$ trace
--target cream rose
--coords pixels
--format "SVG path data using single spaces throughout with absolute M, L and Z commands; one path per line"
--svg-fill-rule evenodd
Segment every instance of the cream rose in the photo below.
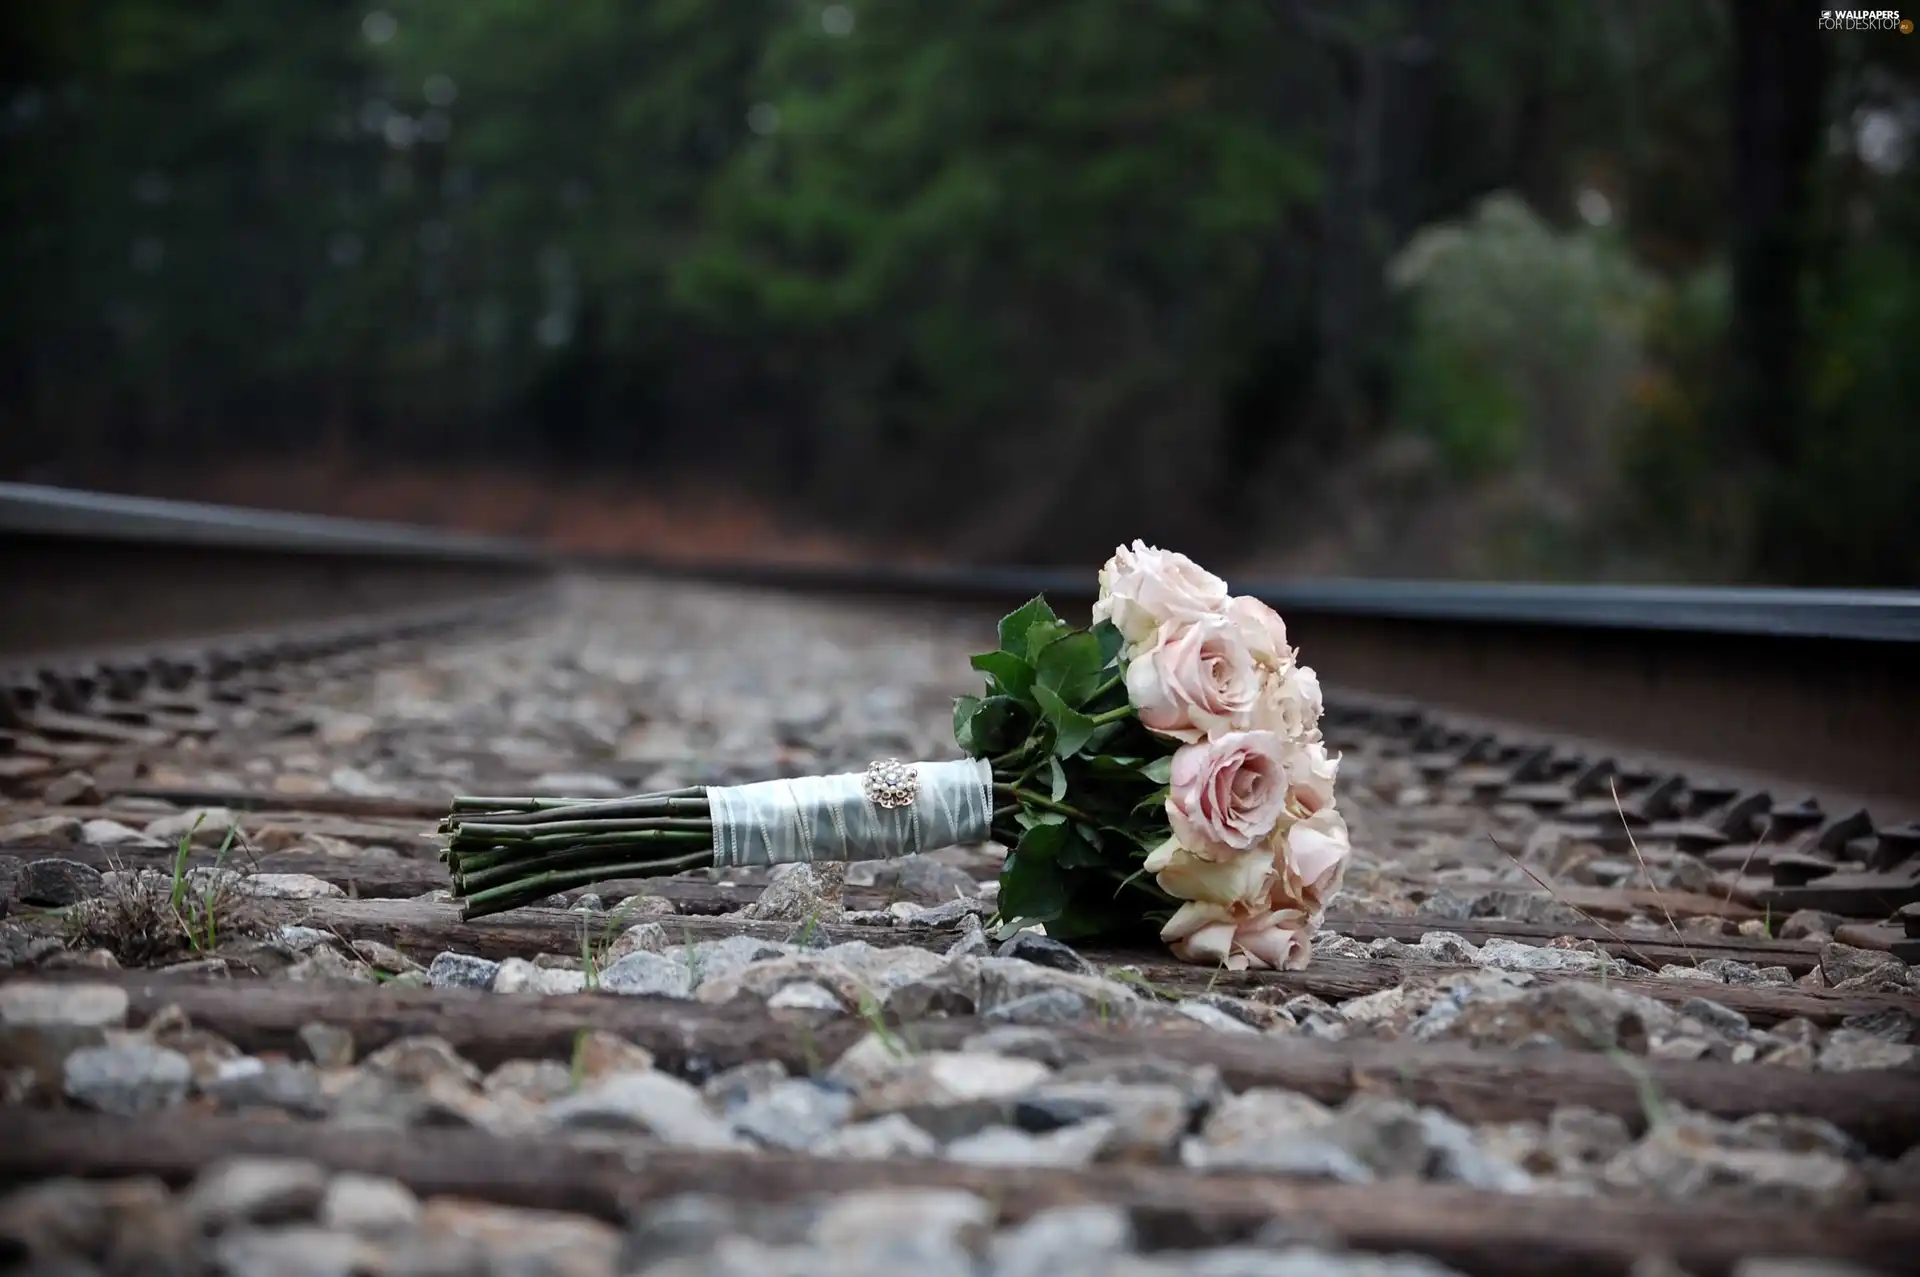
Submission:
M 1100 572 L 1100 596 L 1093 609 L 1093 621 L 1111 620 L 1131 650 L 1152 640 L 1157 630 L 1165 623 L 1189 622 L 1221 613 L 1228 603 L 1227 584 L 1180 553 L 1161 550 L 1136 539 L 1131 546 L 1121 546 Z
M 1289 775 L 1282 738 L 1268 731 L 1228 732 L 1212 740 L 1182 746 L 1173 756 L 1166 809 L 1174 837 L 1182 847 L 1201 859 L 1223 860 L 1248 850 L 1266 839 L 1285 810 Z
M 1271 890 L 1273 904 L 1300 908 L 1317 918 L 1340 888 L 1351 851 L 1349 832 L 1343 818 L 1331 806 L 1293 823 L 1275 837 L 1271 863 L 1274 870 Z
M 1280 616 L 1265 603 L 1251 596 L 1236 596 L 1227 601 L 1223 613 L 1239 630 L 1246 645 L 1258 663 L 1269 670 L 1283 669 L 1292 663 L 1294 654 L 1287 641 L 1286 628 Z
M 1317 674 L 1309 667 L 1296 665 L 1288 669 L 1270 671 L 1263 676 L 1259 703 L 1251 721 L 1256 726 L 1290 739 L 1307 740 L 1315 736 L 1323 709 L 1323 701 Z
M 1301 969 L 1310 959 L 1311 920 L 1299 910 L 1276 910 L 1244 904 L 1223 905 L 1206 902 L 1190 902 L 1181 906 L 1159 933 L 1179 960 L 1224 966 L 1231 970 L 1258 969 Z
M 1260 848 L 1223 860 L 1202 859 L 1180 846 L 1177 839 L 1170 838 L 1146 858 L 1143 868 L 1155 876 L 1160 887 L 1178 899 L 1226 905 L 1237 902 L 1266 902 L 1274 885 L 1275 859 L 1269 851 Z
M 1190 743 L 1231 730 L 1247 728 L 1262 703 L 1262 675 L 1238 628 L 1223 617 L 1207 616 L 1192 622 L 1161 626 L 1155 638 L 1127 663 L 1125 678 L 1128 695 L 1143 724 L 1157 733 Z
M 1328 755 L 1324 742 L 1316 739 L 1298 742 L 1288 754 L 1286 765 L 1288 788 L 1286 801 L 1288 812 L 1297 817 L 1306 817 L 1333 805 L 1335 780 L 1340 760 Z

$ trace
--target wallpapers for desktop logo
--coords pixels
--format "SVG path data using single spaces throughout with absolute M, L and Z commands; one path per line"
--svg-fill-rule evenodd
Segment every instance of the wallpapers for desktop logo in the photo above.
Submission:
M 1913 20 L 1905 18 L 1896 10 L 1822 10 L 1820 18 L 1821 30 L 1846 31 L 1896 31 L 1902 34 L 1911 34 L 1915 28 Z

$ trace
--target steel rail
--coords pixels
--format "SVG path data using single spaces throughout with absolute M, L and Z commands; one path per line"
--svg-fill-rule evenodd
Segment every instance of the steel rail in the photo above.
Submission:
M 36 485 L 0 483 L 0 533 L 12 537 L 29 536 L 216 547 L 288 553 L 368 555 L 386 557 L 531 563 L 546 557 L 536 547 L 512 540 L 446 532 L 398 523 L 354 520 L 83 491 Z
M 550 555 L 524 543 L 413 527 L 14 484 L 0 484 L 0 659 L 39 662 L 169 641 L 245 633 L 448 607 L 543 580 L 555 570 Z
M 1908 805 L 1920 804 L 1920 591 L 1737 589 L 1332 579 L 1234 582 L 1280 610 L 1295 641 L 1330 686 L 1725 767 Z M 8 544 L 5 597 L 31 603 L 0 623 L 0 652 L 171 637 L 224 615 L 299 621 L 446 598 L 555 568 L 943 604 L 1004 605 L 1044 593 L 1064 610 L 1090 604 L 1098 587 L 1091 569 L 677 563 L 623 556 L 552 556 L 522 543 L 403 526 L 0 484 L 0 540 Z M 125 623 L 96 636 L 82 618 L 111 615 Z

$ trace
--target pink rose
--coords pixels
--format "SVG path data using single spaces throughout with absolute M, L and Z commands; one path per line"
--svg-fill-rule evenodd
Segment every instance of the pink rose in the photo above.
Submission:
M 1304 818 L 1334 805 L 1334 786 L 1339 760 L 1328 755 L 1324 742 L 1316 739 L 1298 743 L 1287 755 L 1286 768 L 1288 780 L 1287 809 L 1294 816 Z
M 1260 700 L 1252 719 L 1256 726 L 1294 740 L 1310 740 L 1317 737 L 1319 720 L 1323 712 L 1323 699 L 1317 675 L 1309 666 L 1295 665 L 1284 669 L 1270 671 L 1263 676 Z
M 1222 860 L 1203 859 L 1180 846 L 1177 839 L 1170 838 L 1146 858 L 1143 868 L 1155 876 L 1160 887 L 1178 899 L 1225 905 L 1238 902 L 1265 903 L 1274 885 L 1276 859 L 1267 849 L 1258 849 Z
M 1101 594 L 1093 610 L 1093 621 L 1111 620 L 1127 642 L 1129 651 L 1151 640 L 1162 624 L 1190 622 L 1222 612 L 1228 600 L 1226 583 L 1181 554 L 1150 547 L 1137 539 L 1130 547 L 1119 547 L 1100 573 Z
M 1128 695 L 1142 722 L 1154 732 L 1191 743 L 1214 734 L 1250 726 L 1251 715 L 1261 706 L 1262 678 L 1237 628 L 1223 617 L 1209 616 L 1192 622 L 1164 625 L 1150 645 L 1142 648 L 1125 667 Z
M 1280 616 L 1265 603 L 1251 596 L 1236 596 L 1229 600 L 1223 613 L 1240 631 L 1244 641 L 1258 663 L 1269 669 L 1282 669 L 1292 662 L 1294 654 L 1287 641 L 1286 628 Z
M 1330 806 L 1305 819 L 1297 821 L 1274 839 L 1272 903 L 1300 908 L 1317 918 L 1341 886 L 1351 851 L 1349 833 L 1343 818 Z
M 1230 969 L 1304 969 L 1310 958 L 1311 920 L 1299 910 L 1277 910 L 1244 904 L 1223 905 L 1205 902 L 1190 902 L 1181 906 L 1159 933 L 1179 960 L 1223 966 Z
M 1286 808 L 1288 774 L 1282 738 L 1268 731 L 1227 732 L 1216 739 L 1182 746 L 1173 756 L 1166 808 L 1173 834 L 1181 846 L 1203 860 L 1223 860 L 1244 852 L 1267 838 Z

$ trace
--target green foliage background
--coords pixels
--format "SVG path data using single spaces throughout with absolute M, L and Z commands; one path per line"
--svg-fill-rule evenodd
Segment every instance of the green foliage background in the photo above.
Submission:
M 850 533 L 984 559 L 1083 562 L 1136 535 L 1239 558 L 1323 540 L 1341 570 L 1920 584 L 1920 449 L 1912 337 L 1920 317 L 1917 41 L 1806 32 L 1830 64 L 1797 292 L 1806 374 L 1787 445 L 1750 448 L 1730 380 L 1734 7 L 1725 0 L 1362 0 L 1336 6 L 1273 0 L 885 0 L 836 6 L 809 0 L 301 0 L 101 0 L 17 8 L 0 62 L 4 295 L 0 305 L 0 464 L 12 475 L 74 474 L 157 457 L 188 466 L 240 455 L 309 454 L 715 476 Z

